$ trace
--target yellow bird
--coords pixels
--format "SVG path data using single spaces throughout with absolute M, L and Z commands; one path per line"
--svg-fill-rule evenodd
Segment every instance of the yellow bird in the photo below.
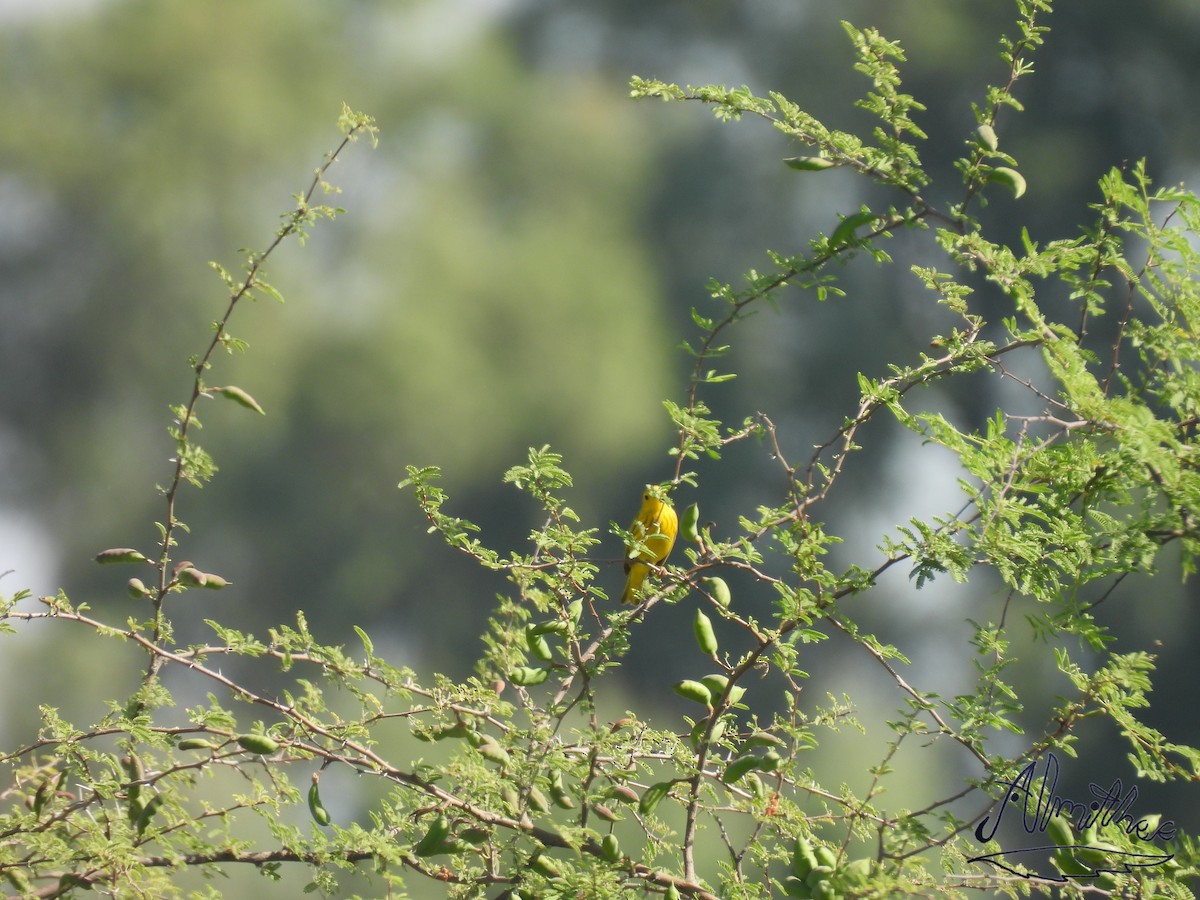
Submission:
M 621 603 L 632 604 L 637 602 L 635 595 L 641 588 L 649 571 L 648 562 L 659 566 L 667 559 L 673 547 L 678 529 L 677 515 L 673 507 L 656 492 L 648 488 L 643 494 L 641 508 L 629 531 L 644 545 L 645 549 L 636 559 L 627 558 L 624 567 L 628 579 L 621 597 Z

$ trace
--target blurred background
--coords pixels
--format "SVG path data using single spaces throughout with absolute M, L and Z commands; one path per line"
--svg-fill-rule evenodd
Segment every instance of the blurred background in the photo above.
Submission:
M 682 400 L 691 361 L 676 346 L 696 334 L 688 309 L 712 310 L 704 283 L 768 267 L 767 250 L 796 254 L 862 202 L 899 203 L 842 172 L 796 174 L 780 159 L 806 152 L 760 121 L 723 126 L 698 105 L 630 101 L 630 75 L 780 91 L 833 126 L 869 135 L 873 122 L 851 104 L 867 90 L 837 19 L 877 28 L 906 47 L 905 90 L 922 101 L 931 198 L 950 203 L 962 190 L 952 163 L 975 124 L 969 106 L 1004 77 L 997 36 L 1013 32 L 1014 4 L 941 0 L 592 3 L 533 0 L 330 0 L 316 5 L 273 0 L 5 0 L 0 7 L 0 562 L 2 592 L 67 593 L 117 624 L 135 612 L 124 592 L 127 568 L 97 569 L 90 557 L 109 546 L 153 547 L 164 506 L 154 487 L 170 477 L 169 405 L 187 398 L 190 355 L 203 349 L 226 298 L 207 261 L 238 270 L 246 248 L 262 248 L 328 148 L 342 101 L 377 118 L 381 146 L 354 145 L 330 174 L 347 214 L 273 256 L 266 275 L 288 300 L 242 307 L 231 326 L 250 352 L 220 359 L 208 383 L 241 385 L 267 409 L 263 419 L 227 402 L 203 403 L 201 441 L 222 470 L 205 490 L 184 489 L 179 513 L 192 529 L 176 554 L 235 582 L 179 616 L 181 642 L 207 639 L 206 617 L 261 634 L 303 609 L 320 639 L 357 646 L 351 625 L 365 627 L 396 662 L 459 677 L 471 673 L 488 609 L 505 585 L 430 537 L 411 494 L 395 490 L 407 464 L 443 466 L 451 511 L 482 524 L 484 541 L 503 551 L 522 546 L 538 512 L 500 477 L 533 446 L 552 445 L 576 479 L 569 503 L 607 538 L 600 554 L 615 561 L 622 551 L 607 523 L 628 524 L 643 483 L 670 477 L 672 433 L 662 399 Z M 1022 223 L 1039 242 L 1078 235 L 1105 170 L 1144 157 L 1159 182 L 1195 181 L 1197 58 L 1200 6 L 1185 2 L 1059 4 L 1033 75 L 1017 88 L 1026 112 L 1003 111 L 996 131 L 1031 185 L 1019 203 L 998 194 L 981 215 L 1014 241 Z M 925 233 L 891 240 L 892 267 L 857 258 L 838 271 L 849 296 L 822 304 L 795 290 L 731 333 L 736 381 L 711 389 L 707 401 L 734 425 L 760 409 L 772 418 L 794 463 L 832 434 L 858 398 L 854 374 L 885 375 L 887 362 L 912 362 L 946 320 L 907 271 L 910 264 L 945 265 Z M 961 505 L 950 458 L 881 423 L 823 514 L 844 543 L 838 561 L 874 566 L 881 537 L 911 516 L 951 511 Z M 863 599 L 860 619 L 915 660 L 908 680 L 951 697 L 973 676 L 964 620 L 999 619 L 1003 594 L 987 579 L 915 589 L 900 571 Z M 115 646 L 100 660 L 88 635 L 30 627 L 0 650 L 0 677 L 34 687 L 0 698 L 0 742 L 6 749 L 36 729 L 35 699 L 91 722 L 102 698 L 136 683 L 141 660 Z M 1189 694 L 1199 663 L 1194 595 L 1168 554 L 1157 579 L 1127 580 L 1099 614 L 1122 634 L 1116 650 L 1154 645 L 1162 660 L 1150 721 L 1178 742 L 1200 743 Z M 741 444 L 720 465 L 701 464 L 701 492 L 681 491 L 726 533 L 782 489 L 781 470 L 764 445 Z M 643 708 L 678 716 L 667 685 L 695 669 L 687 604 L 662 612 L 653 638 L 636 645 L 620 676 Z M 876 722 L 900 705 L 876 664 L 838 637 L 811 651 L 811 694 L 883 695 Z M 1008 400 L 992 382 L 927 396 L 958 422 L 978 421 Z M 1019 690 L 1033 691 L 1028 724 L 1035 731 L 1066 679 L 1033 665 L 1010 670 Z M 830 744 L 860 783 L 891 733 L 881 726 Z M 1098 734 L 1080 783 L 1122 773 L 1124 753 L 1112 735 Z M 1199 803 L 1151 793 L 1144 807 L 1196 829 Z M 937 795 L 930 771 L 916 771 L 903 785 L 918 806 Z M 735 585 L 735 601 L 766 615 L 772 599 Z M 612 594 L 622 582 L 616 562 L 600 576 Z M 948 753 L 942 762 L 971 775 L 967 761 Z

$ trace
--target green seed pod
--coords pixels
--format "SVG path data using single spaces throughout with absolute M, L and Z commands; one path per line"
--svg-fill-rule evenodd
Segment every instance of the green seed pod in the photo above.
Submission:
M 432 734 L 433 739 L 438 741 L 450 738 L 467 738 L 468 740 L 478 735 L 466 723 L 460 720 L 452 724 L 445 725 L 435 730 Z
M 514 684 L 521 686 L 532 686 L 545 682 L 549 675 L 549 670 L 544 668 L 537 667 L 517 666 L 509 672 L 509 679 Z
M 1061 848 L 1054 851 L 1052 858 L 1055 865 L 1065 876 L 1093 876 L 1094 870 L 1078 861 L 1071 850 Z
M 615 822 L 620 820 L 620 817 L 609 807 L 603 804 L 594 804 L 593 809 L 598 816 L 602 819 L 609 822 Z
M 1069 846 L 1075 844 L 1075 836 L 1066 817 L 1059 815 L 1052 815 L 1049 819 L 1046 826 L 1046 833 L 1058 847 Z
M 127 591 L 130 597 L 134 599 L 140 599 L 149 595 L 151 592 L 141 580 L 137 578 L 131 578 L 127 585 Z
M 328 812 L 324 807 L 321 800 L 319 790 L 319 773 L 313 772 L 312 781 L 307 797 L 309 810 L 314 821 L 321 826 L 330 826 L 331 818 Z
M 665 894 L 665 900 L 681 900 L 681 896 L 677 887 L 673 884 L 670 884 Z
M 445 815 L 439 815 L 430 826 L 419 842 L 414 846 L 412 851 L 415 855 L 423 857 L 430 856 L 442 851 L 450 832 L 450 821 Z
M 143 834 L 154 816 L 162 805 L 165 799 L 165 795 L 161 794 L 155 794 L 150 800 L 140 811 L 136 818 L 135 825 L 136 832 L 139 836 Z
M 146 562 L 147 558 L 141 553 L 135 549 L 129 548 L 116 548 L 103 551 L 94 557 L 95 561 L 100 564 L 113 564 Z
M 755 772 L 751 772 L 745 777 L 746 786 L 751 792 L 756 800 L 761 801 L 765 799 L 768 795 L 768 791 L 761 778 Z
M 201 586 L 207 589 L 218 590 L 228 586 L 232 583 L 221 576 L 211 573 L 202 573 L 204 577 Z
M 506 784 L 501 791 L 501 795 L 509 809 L 514 813 L 518 812 L 520 808 L 520 796 L 516 789 L 511 786 Z
M 207 392 L 213 394 L 218 394 L 234 401 L 240 405 L 253 410 L 265 416 L 265 413 L 261 406 L 246 392 L 242 389 L 235 386 L 226 386 L 224 387 L 210 388 Z
M 193 567 L 185 567 L 178 572 L 177 578 L 180 583 L 200 587 L 204 587 L 207 581 L 207 575 Z
M 837 855 L 830 847 L 823 845 L 819 845 L 814 848 L 814 854 L 819 867 L 826 867 L 832 870 L 837 864 Z
M 201 738 L 189 738 L 180 741 L 176 746 L 180 751 L 201 750 L 210 750 L 214 749 L 214 745 L 208 740 Z
M 531 787 L 528 795 L 529 805 L 537 811 L 541 813 L 548 813 L 550 808 L 549 803 L 543 793 L 536 787 Z
M 694 621 L 694 633 L 698 646 L 704 654 L 711 657 L 716 655 L 718 648 L 718 644 L 711 620 L 702 610 L 696 609 Z
M 987 123 L 983 123 L 978 126 L 975 131 L 976 140 L 979 145 L 990 151 L 996 151 L 998 148 L 998 139 L 995 131 L 993 127 Z
M 582 615 L 584 605 L 582 599 L 578 599 L 569 604 L 567 611 L 568 615 L 572 622 L 577 624 L 580 620 Z
M 507 765 L 510 761 L 510 757 L 507 751 L 493 738 L 489 736 L 477 747 L 480 754 L 486 759 L 501 765 Z
M 826 865 L 817 865 L 809 874 L 805 879 L 808 886 L 813 890 L 815 895 L 818 888 L 824 884 L 828 884 L 832 887 L 830 880 L 833 874 L 833 867 Z
M 773 750 L 769 750 L 763 754 L 761 759 L 758 763 L 758 768 L 763 772 L 773 772 L 780 767 L 785 758 Z
M 711 694 L 714 703 L 725 693 L 726 687 L 729 683 L 729 678 L 724 675 L 715 673 L 704 677 L 701 681 Z M 745 693 L 745 688 L 735 685 L 729 689 L 727 700 L 729 706 L 737 703 Z
M 721 776 L 721 780 L 728 784 L 736 783 L 752 770 L 758 767 L 759 759 L 753 753 L 738 757 L 730 762 Z
M 639 802 L 639 812 L 643 815 L 650 815 L 661 801 L 667 796 L 673 784 L 672 782 L 661 782 L 653 784 L 643 793 Z
M 785 164 L 790 168 L 801 171 L 819 171 L 834 167 L 838 165 L 835 161 L 819 156 L 798 156 L 784 159 Z
M 845 217 L 834 231 L 829 240 L 830 246 L 835 248 L 849 243 L 855 236 L 855 232 L 858 228 L 875 221 L 876 216 L 869 211 L 861 211 Z
M 612 786 L 611 795 L 616 799 L 622 802 L 633 804 L 640 804 L 640 796 L 637 791 L 624 784 L 617 784 Z
M 561 619 L 553 619 L 535 625 L 529 626 L 528 631 L 533 634 L 538 635 L 550 633 L 562 635 L 567 633 L 569 629 L 568 623 Z
M 526 644 L 532 655 L 544 661 L 550 661 L 553 657 L 550 646 L 546 638 L 542 634 L 536 633 L 528 628 L 525 633 Z
M 561 869 L 553 859 L 543 854 L 539 853 L 530 859 L 529 865 L 536 871 L 548 878 L 557 878 L 561 877 L 562 873 Z
M 1014 199 L 1020 198 L 1026 191 L 1026 180 L 1020 173 L 1013 169 L 1006 167 L 997 167 L 988 173 L 987 180 L 1008 187 L 1013 191 Z
M 471 827 L 463 830 L 457 834 L 457 838 L 464 842 L 473 846 L 478 846 L 484 843 L 491 837 L 492 833 L 490 829 L 479 827 Z
M 800 900 L 810 900 L 813 896 L 812 890 L 803 879 L 794 875 L 789 875 L 781 881 L 781 886 L 785 895 Z
M 699 513 L 697 503 L 691 503 L 684 511 L 680 519 L 679 526 L 680 535 L 685 539 L 692 543 L 699 543 L 700 537 L 698 529 Z
M 836 886 L 832 881 L 826 880 L 817 883 L 812 889 L 813 893 L 813 900 L 840 900 L 841 896 L 837 891 Z
M 770 732 L 762 730 L 758 730 L 747 737 L 745 741 L 746 745 L 752 747 L 758 746 L 767 747 L 773 747 L 782 749 L 787 746 L 785 741 L 778 736 Z
M 792 870 L 795 875 L 803 879 L 819 864 L 810 841 L 805 836 L 799 836 L 796 841 L 793 851 L 792 860 Z
M 682 697 L 711 707 L 713 698 L 708 688 L 701 682 L 685 679 L 673 685 L 674 691 Z
M 730 590 L 726 582 L 721 577 L 707 577 L 702 580 L 709 595 L 723 608 L 729 608 L 731 601 L 731 595 Z
M 601 854 L 604 859 L 610 862 L 617 862 L 621 857 L 619 842 L 615 834 L 610 832 L 604 836 L 601 842 Z
M 556 773 L 550 787 L 551 798 L 555 805 L 563 809 L 573 809 L 576 805 L 574 800 L 564 787 L 561 775 L 560 773 Z
M 261 755 L 268 755 L 277 752 L 280 746 L 277 741 L 265 735 L 259 734 L 243 734 L 235 736 L 235 740 L 241 747 L 249 752 Z

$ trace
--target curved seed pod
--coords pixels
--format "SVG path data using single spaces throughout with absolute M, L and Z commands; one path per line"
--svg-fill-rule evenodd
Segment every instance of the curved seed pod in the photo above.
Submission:
M 782 756 L 774 750 L 768 750 L 762 757 L 757 768 L 762 771 L 770 773 L 777 771 L 783 760 Z
M 637 791 L 624 784 L 617 784 L 612 786 L 611 793 L 614 798 L 627 803 L 635 804 L 640 803 L 640 796 Z
M 691 503 L 684 511 L 680 519 L 679 528 L 682 537 L 692 543 L 699 543 L 700 537 L 698 528 L 699 514 L 697 503 Z
M 537 811 L 541 813 L 548 813 L 550 808 L 549 803 L 543 793 L 536 787 L 531 787 L 528 795 L 529 805 Z
M 135 823 L 145 807 L 140 800 L 142 787 L 140 783 L 145 777 L 142 762 L 138 756 L 132 754 L 121 757 L 120 762 L 130 783 L 126 789 L 126 797 L 128 804 L 127 814 L 130 823 Z
M 839 164 L 834 161 L 821 156 L 798 156 L 784 159 L 785 164 L 790 168 L 801 171 L 819 171 L 834 167 Z
M 812 900 L 813 895 L 812 890 L 803 879 L 794 875 L 789 875 L 781 881 L 781 886 L 785 895 L 800 900 Z
M 200 573 L 204 576 L 201 586 L 208 589 L 217 590 L 224 588 L 232 583 L 221 576 L 211 573 Z
M 550 786 L 551 800 L 559 807 L 565 809 L 573 809 L 576 805 L 574 800 L 564 787 L 561 773 L 556 772 Z
M 753 769 L 757 768 L 760 761 L 753 753 L 738 757 L 730 762 L 721 776 L 721 780 L 728 784 L 733 784 L 740 780 Z
M 529 626 L 528 631 L 533 634 L 538 635 L 549 633 L 558 634 L 566 634 L 569 629 L 568 623 L 561 619 L 553 619 L 535 625 Z
M 139 599 L 148 596 L 151 592 L 141 580 L 137 578 L 131 578 L 127 585 L 127 591 L 132 599 Z
M 208 740 L 201 738 L 189 738 L 180 741 L 176 746 L 180 751 L 201 750 L 203 749 L 210 750 L 214 749 L 214 745 Z
M 128 548 L 115 548 L 103 551 L 97 554 L 93 559 L 100 564 L 135 563 L 148 561 L 146 557 L 136 549 Z
M 520 807 L 520 796 L 516 789 L 507 784 L 502 788 L 501 795 L 505 802 L 511 811 L 515 813 L 519 811 Z
M 508 677 L 513 684 L 521 686 L 532 686 L 545 682 L 549 676 L 549 670 L 544 668 L 523 666 L 518 666 L 511 670 Z
M 600 818 L 609 822 L 615 822 L 620 820 L 620 817 L 609 807 L 603 804 L 594 804 L 593 809 Z
M 604 859 L 610 862 L 617 862 L 621 857 L 619 842 L 615 834 L 610 832 L 603 837 L 601 844 L 601 853 Z
M 639 803 L 639 812 L 643 815 L 648 815 L 652 813 L 657 806 L 668 794 L 673 784 L 672 782 L 660 782 L 652 785 L 643 793 Z
M 244 749 L 249 752 L 261 755 L 267 755 L 272 754 L 279 750 L 279 743 L 266 735 L 258 734 L 243 734 L 235 736 L 235 741 Z
M 464 842 L 473 846 L 478 846 L 484 843 L 490 838 L 492 833 L 489 829 L 481 827 L 471 827 L 458 832 L 457 838 Z
M 832 867 L 824 864 L 815 867 L 805 879 L 807 884 L 814 892 L 814 896 L 818 896 L 817 892 L 823 885 L 832 888 L 831 879 L 834 871 Z
M 220 395 L 232 400 L 245 407 L 254 410 L 260 414 L 265 415 L 264 411 L 257 401 L 241 388 L 234 386 L 227 386 L 208 389 L 208 393 Z
M 837 866 L 837 855 L 830 847 L 823 845 L 819 845 L 814 848 L 814 854 L 818 864 L 815 868 L 825 867 L 831 870 Z
M 163 803 L 165 798 L 164 794 L 155 794 L 150 800 L 140 811 L 135 822 L 135 828 L 139 836 L 143 834 L 154 816 Z
M 508 753 L 494 738 L 489 735 L 485 735 L 483 740 L 477 748 L 480 754 L 486 759 L 501 765 L 506 765 L 511 761 Z
M 998 148 L 998 139 L 995 131 L 993 127 L 987 123 L 983 123 L 978 126 L 975 131 L 975 138 L 977 143 L 981 146 L 990 151 L 996 151 Z
M 531 629 L 527 629 L 525 633 L 526 644 L 532 655 L 544 661 L 550 661 L 553 657 L 548 641 L 542 634 L 536 633 Z
M 450 821 L 445 815 L 439 815 L 430 826 L 419 842 L 414 846 L 412 851 L 415 855 L 423 857 L 433 855 L 441 851 L 445 844 L 450 832 Z
M 674 884 L 670 884 L 665 894 L 665 900 L 680 900 L 681 896 L 677 887 Z
M 869 211 L 861 211 L 845 217 L 834 231 L 829 240 L 830 246 L 835 248 L 849 243 L 854 237 L 855 231 L 862 226 L 875 221 L 876 215 Z
M 756 800 L 761 801 L 767 798 L 769 792 L 759 776 L 754 772 L 750 772 L 745 779 L 747 788 L 750 790 Z
M 1068 821 L 1064 816 L 1051 815 L 1046 825 L 1046 833 L 1054 842 L 1058 846 L 1069 846 L 1075 844 L 1075 837 Z
M 548 878 L 556 878 L 561 877 L 562 873 L 561 869 L 553 859 L 543 854 L 539 853 L 530 859 L 529 866 Z
M 193 567 L 185 567 L 178 572 L 177 578 L 180 583 L 200 587 L 204 587 L 207 581 L 207 575 Z
M 702 579 L 707 591 L 718 604 L 724 608 L 729 608 L 731 601 L 731 596 L 729 588 L 726 582 L 721 577 L 708 577 Z
M 433 732 L 433 738 L 438 741 L 449 738 L 465 738 L 470 739 L 477 734 L 464 722 L 460 720 L 452 724 L 445 725 Z
M 1006 167 L 997 167 L 987 174 L 987 181 L 1000 184 L 1009 188 L 1013 191 L 1014 199 L 1020 198 L 1026 191 L 1026 181 L 1023 175 L 1013 169 Z
M 578 599 L 569 604 L 567 611 L 568 615 L 572 622 L 577 624 L 580 620 L 583 610 L 583 599 Z
M 714 702 L 724 694 L 729 683 L 729 678 L 725 675 L 713 673 L 701 679 L 703 685 L 709 690 Z M 745 688 L 735 685 L 729 688 L 727 700 L 730 705 L 737 703 L 745 693 Z
M 768 731 L 758 730 L 747 737 L 745 741 L 746 745 L 752 747 L 756 746 L 781 748 L 786 748 L 786 742 L 778 736 Z
M 312 782 L 308 792 L 307 800 L 310 813 L 314 821 L 321 826 L 330 826 L 331 818 L 328 812 L 324 807 L 321 800 L 319 790 L 319 773 L 314 772 L 312 776 Z
M 792 862 L 792 870 L 795 875 L 804 879 L 819 863 L 815 855 L 814 849 L 810 841 L 805 836 L 799 836 L 796 841 L 793 851 Z
M 718 644 L 711 619 L 701 610 L 697 608 L 693 624 L 695 636 L 698 646 L 704 654 L 711 657 L 716 655 L 718 648 Z
M 708 688 L 701 682 L 686 679 L 673 684 L 673 690 L 680 696 L 711 707 L 713 698 Z

